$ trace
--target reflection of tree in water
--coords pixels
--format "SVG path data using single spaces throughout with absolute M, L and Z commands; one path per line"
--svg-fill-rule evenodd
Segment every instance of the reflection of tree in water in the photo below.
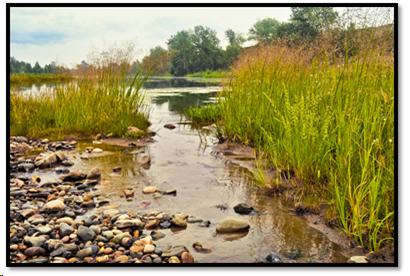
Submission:
M 202 105 L 212 97 L 216 97 L 216 92 L 211 92 L 209 93 L 177 93 L 173 95 L 161 95 L 153 97 L 152 102 L 157 105 L 160 105 L 166 102 L 168 102 L 169 107 L 169 111 L 175 112 L 182 113 L 188 108 L 194 106 L 198 106 Z
M 201 87 L 214 86 L 219 82 L 211 81 L 203 81 L 193 80 L 182 78 L 172 78 L 168 79 L 158 78 L 152 78 L 144 83 L 143 87 L 146 88 L 158 88 L 179 87 Z

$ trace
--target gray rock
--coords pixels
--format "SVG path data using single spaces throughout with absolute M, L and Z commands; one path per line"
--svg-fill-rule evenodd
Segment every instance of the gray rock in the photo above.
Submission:
M 216 227 L 216 231 L 220 233 L 228 233 L 248 230 L 250 227 L 249 223 L 241 219 L 236 218 L 232 217 L 228 217 L 220 222 Z
M 83 249 L 79 250 L 76 255 L 77 257 L 82 259 L 82 258 L 94 255 L 98 252 L 98 247 L 96 246 L 88 246 Z
M 126 237 L 131 238 L 131 237 L 130 233 L 126 232 L 122 232 L 124 233 L 120 233 L 114 236 L 113 241 L 113 242 L 118 244 L 119 243 L 120 243 L 122 239 Z
M 274 252 L 270 253 L 270 254 L 266 256 L 265 260 L 269 263 L 282 263 L 282 261 L 280 257 Z
M 80 225 L 78 228 L 77 233 L 78 237 L 84 242 L 86 242 L 94 239 L 96 235 L 94 231 L 93 231 L 87 227 Z
M 73 227 L 69 226 L 68 224 L 63 222 L 63 223 L 60 224 L 60 236 L 63 237 L 69 235 L 74 232 L 74 231 Z
M 52 230 L 52 228 L 48 225 L 44 225 L 46 226 L 40 226 L 36 228 L 38 232 L 39 231 L 42 234 L 49 234 Z

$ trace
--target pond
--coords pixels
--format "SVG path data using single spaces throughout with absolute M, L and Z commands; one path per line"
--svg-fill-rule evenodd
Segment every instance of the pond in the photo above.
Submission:
M 149 144 L 145 150 L 151 155 L 151 166 L 143 168 L 136 164 L 134 156 L 130 150 L 115 146 L 99 145 L 107 154 L 97 158 L 82 159 L 81 156 L 87 146 L 96 146 L 89 142 L 80 142 L 73 154 L 74 165 L 70 170 L 88 171 L 92 168 L 99 167 L 102 171 L 102 178 L 99 190 L 102 194 L 121 209 L 133 212 L 148 212 L 154 210 L 163 211 L 171 214 L 181 212 L 200 219 L 211 221 L 208 228 L 196 223 L 190 223 L 186 229 L 167 229 L 161 230 L 166 236 L 155 243 L 162 246 L 180 244 L 189 248 L 197 262 L 263 262 L 268 253 L 275 252 L 281 257 L 283 262 L 346 262 L 347 258 L 343 253 L 341 246 L 333 242 L 322 232 L 312 227 L 305 218 L 295 215 L 286 208 L 277 197 L 269 196 L 254 184 L 250 175 L 245 169 L 230 162 L 214 152 L 214 146 L 218 140 L 211 134 L 191 126 L 183 114 L 187 107 L 196 106 L 215 101 L 218 92 L 221 88 L 218 84 L 178 79 L 169 81 L 152 81 L 145 85 L 146 99 L 150 113 L 151 129 L 156 132 L 153 143 Z M 239 217 L 250 224 L 249 232 L 238 234 L 217 234 L 215 230 L 216 223 L 227 217 Z M 154 185 L 162 189 L 176 189 L 176 196 L 165 195 L 158 198 L 142 193 L 143 186 Z M 256 213 L 249 215 L 239 215 L 234 212 L 233 207 L 239 203 L 246 203 L 256 209 Z M 43 179 L 53 180 L 59 177 L 53 170 L 35 172 Z M 191 249 L 194 242 L 199 242 L 212 251 L 208 253 L 198 253 Z M 136 195 L 131 202 L 121 197 L 125 188 L 132 188 Z M 45 86 L 22 89 L 33 92 L 53 88 Z M 176 129 L 167 129 L 162 126 L 169 123 L 174 124 Z M 113 173 L 112 169 L 118 166 L 122 168 L 121 173 Z

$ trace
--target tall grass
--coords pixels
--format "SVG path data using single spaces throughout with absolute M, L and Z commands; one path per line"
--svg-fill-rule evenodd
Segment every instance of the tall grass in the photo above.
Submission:
M 292 169 L 305 187 L 316 186 L 325 196 L 317 200 L 327 200 L 337 213 L 342 228 L 360 244 L 372 250 L 376 250 L 387 240 L 392 239 L 394 195 L 394 82 L 393 53 L 377 47 L 364 50 L 352 57 L 347 53 L 342 59 L 329 50 L 310 47 L 291 48 L 284 46 L 267 46 L 250 51 L 239 59 L 231 74 L 233 79 L 224 88 L 220 105 L 224 134 L 232 140 L 254 146 L 266 154 L 271 165 L 279 169 Z
M 36 95 L 23 95 L 18 92 L 11 92 L 10 126 L 12 135 L 22 135 L 34 137 L 45 136 L 62 137 L 66 135 L 79 135 L 86 136 L 98 133 L 111 133 L 116 136 L 121 136 L 125 135 L 128 127 L 133 125 L 145 131 L 149 124 L 143 103 L 143 96 L 139 91 L 145 79 L 138 74 L 131 80 L 127 79 L 127 71 L 113 66 L 109 66 L 101 69 L 94 69 L 86 74 L 76 81 L 57 85 L 52 93 Z

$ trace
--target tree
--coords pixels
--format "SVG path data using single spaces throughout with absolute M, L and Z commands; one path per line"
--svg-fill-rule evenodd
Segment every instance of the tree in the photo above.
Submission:
M 144 57 L 141 64 L 141 69 L 146 73 L 148 73 L 158 75 L 162 75 L 168 72 L 169 72 L 170 66 L 170 55 L 168 51 L 159 46 L 156 47 L 150 50 L 150 54 Z
M 228 29 L 225 33 L 226 36 L 229 42 L 229 44 L 226 48 L 225 53 L 225 62 L 224 67 L 227 67 L 233 63 L 233 62 L 238 56 L 242 50 L 242 46 L 245 41 L 245 39 L 241 34 L 235 33 L 232 29 Z
M 274 39 L 278 37 L 278 28 L 279 28 L 281 24 L 278 20 L 271 18 L 266 18 L 256 22 L 253 26 L 249 31 L 249 37 L 250 39 L 254 39 L 261 43 L 268 43 L 274 40 Z
M 180 31 L 168 40 L 168 46 L 171 56 L 171 67 L 170 69 L 172 74 L 178 76 L 184 75 L 191 72 L 192 68 L 193 58 L 194 60 L 193 53 L 193 49 L 192 34 L 187 31 Z
M 194 71 L 215 70 L 220 68 L 223 63 L 222 57 L 223 51 L 219 44 L 220 42 L 217 36 L 215 31 L 207 27 L 201 26 L 195 26 L 193 35 L 192 39 L 194 50 L 195 57 L 194 62 Z
M 38 62 L 36 62 L 32 70 L 34 72 L 32 73 L 40 74 L 38 73 L 43 73 L 43 71 L 41 67 Z
M 306 40 L 312 40 L 320 33 L 331 27 L 331 26 L 336 20 L 339 14 L 330 7 L 291 7 L 292 12 L 291 19 L 291 25 L 288 24 L 283 26 L 281 32 L 286 35 L 300 38 Z

